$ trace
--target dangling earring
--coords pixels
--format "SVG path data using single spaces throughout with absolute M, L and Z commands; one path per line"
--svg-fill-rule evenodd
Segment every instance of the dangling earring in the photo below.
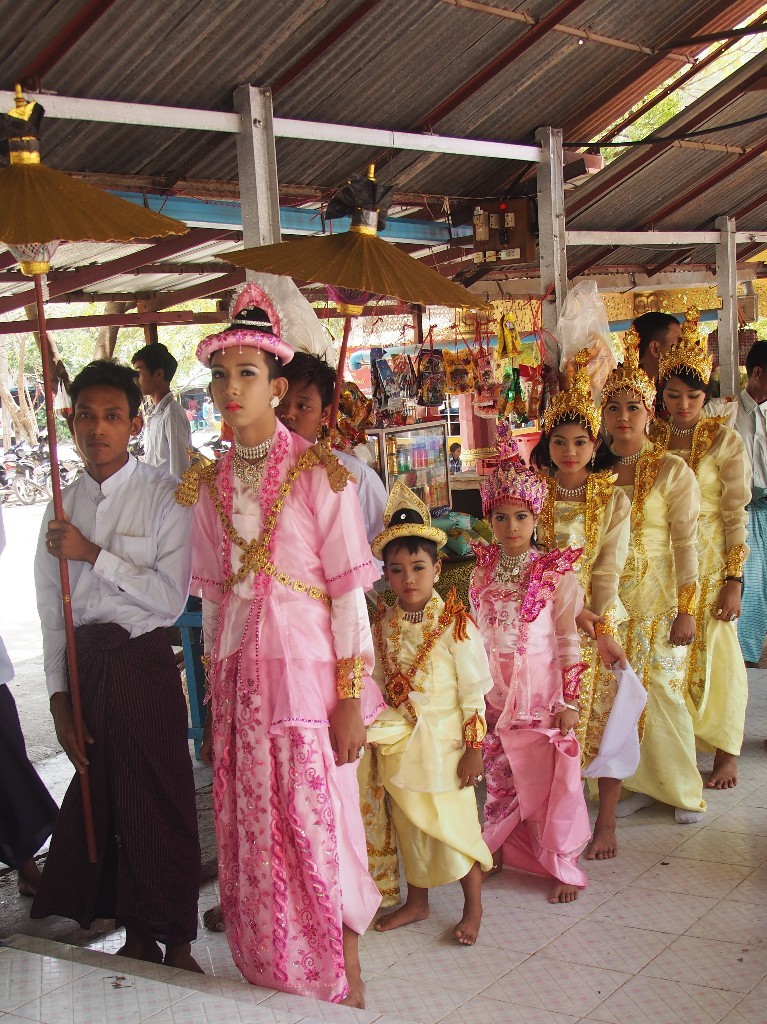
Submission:
M 651 421 L 647 420 L 645 426 L 644 431 L 645 435 L 649 437 L 649 422 Z
M 596 449 L 596 447 L 592 453 L 592 455 L 590 461 L 592 471 L 593 471 L 595 467 Z
M 275 395 L 273 395 L 270 400 L 270 404 L 271 408 L 276 409 L 280 403 L 280 399 Z

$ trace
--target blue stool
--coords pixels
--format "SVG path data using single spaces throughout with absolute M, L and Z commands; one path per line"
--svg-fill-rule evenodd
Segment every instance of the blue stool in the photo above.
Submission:
M 185 673 L 190 710 L 191 726 L 188 730 L 188 737 L 194 740 L 195 754 L 199 761 L 203 737 L 206 709 L 204 705 L 205 695 L 205 671 L 201 660 L 203 653 L 202 630 L 202 607 L 200 598 L 189 596 L 185 610 L 175 623 L 181 634 Z

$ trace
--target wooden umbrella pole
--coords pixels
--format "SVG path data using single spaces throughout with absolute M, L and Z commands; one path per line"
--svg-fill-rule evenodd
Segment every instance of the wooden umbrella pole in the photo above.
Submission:
M 45 309 L 41 275 L 35 274 L 34 280 L 43 375 L 43 379 L 54 513 L 57 520 L 64 520 L 58 459 L 55 417 L 53 402 L 53 379 L 50 346 L 46 332 Z M 81 702 L 69 573 L 67 560 L 59 559 L 63 611 L 68 661 L 70 692 L 76 738 L 81 749 L 85 751 L 84 727 Z M 97 863 L 97 853 L 88 773 L 86 768 L 80 779 L 88 859 L 90 863 Z
M 331 430 L 336 426 L 338 415 L 348 343 L 352 321 L 350 316 L 346 316 L 344 319 L 343 335 L 337 370 L 337 378 L 333 398 L 329 422 L 329 426 Z

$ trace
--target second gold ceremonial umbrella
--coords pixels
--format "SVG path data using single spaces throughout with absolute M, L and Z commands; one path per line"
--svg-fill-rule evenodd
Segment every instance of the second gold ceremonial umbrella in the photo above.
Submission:
M 310 283 L 320 283 L 393 297 L 417 305 L 437 305 L 458 308 L 486 308 L 487 304 L 467 290 L 378 236 L 377 232 L 385 226 L 386 213 L 391 202 L 394 187 L 378 185 L 372 164 L 366 177 L 356 176 L 348 181 L 331 200 L 326 211 L 326 219 L 351 216 L 349 231 L 293 240 L 219 254 L 218 258 L 247 269 L 292 277 Z M 339 359 L 336 393 L 330 425 L 334 426 L 343 374 L 350 321 L 348 315 L 345 319 L 344 338 Z
M 50 457 L 53 507 L 56 519 L 63 519 L 53 400 L 53 374 L 50 348 L 46 328 L 42 277 L 49 272 L 51 257 L 61 242 L 87 241 L 110 242 L 127 241 L 185 233 L 188 229 L 185 224 L 112 196 L 42 164 L 39 152 L 39 132 L 45 110 L 37 102 L 27 100 L 17 85 L 15 108 L 0 118 L 0 143 L 9 159 L 9 166 L 0 170 L 0 243 L 4 243 L 18 260 L 23 273 L 34 277 Z M 70 686 L 74 723 L 78 744 L 85 749 L 68 566 L 66 560 L 59 560 Z M 90 863 L 96 863 L 97 855 L 88 777 L 86 773 L 80 776 L 88 856 Z

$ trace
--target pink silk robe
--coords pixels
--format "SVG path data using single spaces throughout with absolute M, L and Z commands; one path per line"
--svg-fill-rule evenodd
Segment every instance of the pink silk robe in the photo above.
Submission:
M 336 1002 L 347 994 L 342 944 L 342 925 L 364 933 L 381 901 L 368 872 L 365 836 L 361 818 L 355 763 L 337 768 L 329 742 L 328 719 L 336 704 L 336 663 L 339 658 L 363 655 L 365 667 L 362 710 L 367 725 L 385 705 L 371 677 L 373 649 L 362 592 L 377 578 L 352 480 L 340 493 L 332 492 L 324 466 L 300 473 L 278 517 L 269 559 L 279 572 L 330 595 L 332 607 L 262 572 L 250 573 L 228 590 L 221 585 L 240 565 L 240 548 L 226 535 L 206 485 L 201 486 L 192 524 L 193 586 L 201 596 L 210 669 L 214 767 L 214 809 L 219 855 L 219 882 L 226 929 L 235 962 L 248 982 Z M 258 497 L 233 475 L 231 453 L 222 458 L 216 483 L 218 497 L 242 540 L 260 537 L 264 520 L 280 486 L 308 444 L 278 424 Z
M 495 545 L 477 550 L 478 563 L 472 578 L 470 593 L 489 658 L 494 685 L 486 697 L 488 733 L 484 750 L 487 791 L 483 837 L 492 853 L 502 847 L 504 864 L 585 888 L 588 879 L 577 863 L 580 852 L 590 837 L 590 825 L 580 777 L 580 749 L 574 733 L 563 736 L 552 725 L 552 716 L 564 707 L 562 668 L 580 662 L 580 651 L 575 618 L 583 606 L 582 591 L 571 570 L 579 552 L 570 548 L 545 554 L 534 552 L 520 583 L 496 582 L 495 573 L 501 549 Z

